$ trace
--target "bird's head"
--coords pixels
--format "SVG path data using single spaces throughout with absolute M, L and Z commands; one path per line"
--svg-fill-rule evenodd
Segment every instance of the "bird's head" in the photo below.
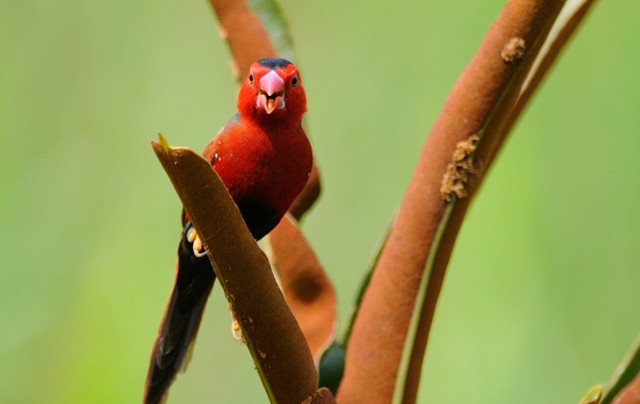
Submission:
M 284 59 L 274 58 L 264 58 L 252 64 L 250 71 L 240 90 L 237 107 L 241 115 L 254 116 L 261 120 L 275 121 L 287 118 L 299 122 L 306 109 L 306 97 L 301 82 L 299 72 L 294 64 Z

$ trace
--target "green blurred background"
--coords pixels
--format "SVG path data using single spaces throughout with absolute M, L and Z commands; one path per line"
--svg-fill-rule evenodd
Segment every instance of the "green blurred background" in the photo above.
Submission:
M 229 56 L 207 1 L 132 2 L 32 1 L 0 1 L 0 289 L 0 403 L 140 403 L 149 354 L 172 283 L 179 224 L 180 203 L 148 144 L 160 130 L 172 144 L 201 149 L 234 112 L 236 86 L 229 71 Z M 471 208 L 460 235 L 442 293 L 424 367 L 419 402 L 522 403 L 552 402 L 573 403 L 593 384 L 607 380 L 639 331 L 640 151 L 639 8 L 635 0 L 598 3 L 556 65 L 514 131 Z M 323 193 L 303 228 L 338 289 L 340 315 L 344 320 L 374 245 L 401 199 L 425 136 L 454 83 L 505 2 L 431 1 L 364 2 L 284 0 L 309 100 L 308 126 L 323 179 Z M 245 347 L 231 338 L 229 313 L 218 286 L 209 302 L 190 369 L 175 382 L 168 403 L 262 403 L 266 398 Z

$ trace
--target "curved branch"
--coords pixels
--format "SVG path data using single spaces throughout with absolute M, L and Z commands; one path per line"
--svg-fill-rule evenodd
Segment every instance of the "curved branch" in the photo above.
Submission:
M 513 0 L 507 4 L 487 34 L 477 53 L 454 87 L 428 136 L 412 178 L 358 314 L 347 350 L 344 379 L 338 393 L 338 401 L 353 403 L 388 402 L 391 397 L 404 402 L 414 402 L 428 334 L 451 252 L 469 202 L 488 168 L 490 156 L 506 133 L 502 130 L 511 114 L 528 70 L 563 3 L 559 0 Z M 405 373 L 398 375 L 402 361 Z M 448 178 L 448 174 L 456 174 L 457 178 Z

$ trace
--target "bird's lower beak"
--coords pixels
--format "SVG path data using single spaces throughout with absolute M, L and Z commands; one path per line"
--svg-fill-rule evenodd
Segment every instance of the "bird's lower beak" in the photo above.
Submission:
M 284 91 L 280 92 L 270 95 L 263 91 L 259 91 L 257 100 L 256 105 L 259 108 L 263 108 L 267 114 L 270 114 L 277 110 L 282 110 L 285 106 Z
M 277 110 L 285 108 L 285 103 L 284 80 L 273 70 L 260 79 L 260 87 L 257 98 L 256 105 L 258 108 L 262 108 L 269 114 L 270 114 Z

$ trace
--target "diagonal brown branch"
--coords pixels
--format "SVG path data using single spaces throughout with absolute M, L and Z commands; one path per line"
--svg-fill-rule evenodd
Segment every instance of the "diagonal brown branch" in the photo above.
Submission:
M 152 142 L 153 149 L 173 184 L 198 233 L 207 247 L 209 258 L 245 338 L 270 400 L 279 403 L 300 403 L 315 396 L 318 377 L 309 348 L 301 331 L 274 279 L 268 260 L 251 235 L 238 209 L 218 176 L 207 161 L 187 148 L 170 148 L 162 138 L 160 143 Z

